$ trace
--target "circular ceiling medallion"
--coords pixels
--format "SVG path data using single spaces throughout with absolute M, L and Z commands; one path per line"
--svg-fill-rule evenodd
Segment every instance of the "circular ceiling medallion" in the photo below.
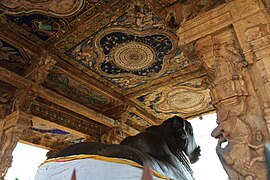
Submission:
M 172 107 L 179 109 L 186 109 L 191 108 L 200 104 L 204 99 L 204 95 L 199 93 L 193 92 L 184 91 L 175 94 L 171 96 L 170 97 L 168 100 L 168 104 Z
M 134 71 L 138 70 L 145 69 L 152 65 L 155 60 L 155 54 L 153 49 L 149 46 L 145 44 L 138 42 L 129 42 L 127 43 L 121 44 L 114 48 L 111 55 L 113 61 L 116 66 L 122 69 Z

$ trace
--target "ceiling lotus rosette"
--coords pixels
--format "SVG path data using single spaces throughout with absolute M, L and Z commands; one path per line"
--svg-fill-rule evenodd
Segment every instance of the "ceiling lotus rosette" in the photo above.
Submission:
M 199 92 L 194 89 L 196 88 L 190 88 L 184 87 L 186 88 L 176 88 L 164 96 L 167 97 L 166 99 L 163 97 L 155 106 L 157 110 L 164 112 L 169 112 L 173 111 L 176 112 L 178 111 L 182 113 L 190 113 L 195 112 L 205 107 L 204 101 L 207 99 L 206 93 L 208 93 L 208 91 L 204 92 Z
M 167 118 L 171 117 L 175 115 L 181 116 L 185 116 L 194 114 L 199 113 L 208 109 L 210 112 L 213 108 L 211 105 L 211 98 L 210 100 L 209 90 L 204 83 L 203 77 L 202 79 L 196 79 L 189 81 L 185 83 L 181 83 L 173 86 L 168 86 L 159 88 L 152 92 L 149 92 L 136 98 L 137 103 L 145 105 L 146 109 L 151 112 L 157 117 L 162 119 L 163 118 Z
M 137 32 L 122 28 L 112 28 L 105 31 L 98 35 L 95 41 L 99 58 L 94 66 L 94 70 L 105 77 L 109 77 L 113 83 L 119 84 L 119 78 L 127 81 L 131 79 L 133 80 L 129 83 L 129 87 L 136 86 L 150 79 L 153 79 L 159 77 L 164 74 L 167 68 L 169 59 L 172 55 L 175 49 L 175 44 L 173 44 L 174 35 L 169 33 L 165 31 L 163 32 L 158 30 L 154 33 L 149 31 L 138 33 Z
M 165 22 L 151 10 L 149 6 L 145 4 L 133 4 L 124 14 L 118 17 L 97 32 L 89 36 L 66 51 L 65 54 L 69 57 L 69 61 L 75 66 L 104 83 L 109 85 L 119 92 L 134 92 L 152 85 L 150 84 L 159 83 L 174 74 L 179 75 L 183 69 L 190 68 L 193 72 L 200 66 L 200 62 L 195 59 L 189 60 L 177 46 L 178 38 L 171 29 L 167 27 Z
M 74 59 L 81 65 L 103 77 L 114 84 L 123 89 L 127 89 L 136 87 L 146 83 L 150 80 L 154 80 L 167 74 L 169 74 L 168 70 L 171 66 L 171 60 L 175 55 L 177 46 L 175 42 L 176 36 L 169 31 L 157 29 L 138 31 L 129 28 L 117 27 L 109 27 L 94 36 L 89 38 L 70 50 L 67 54 Z

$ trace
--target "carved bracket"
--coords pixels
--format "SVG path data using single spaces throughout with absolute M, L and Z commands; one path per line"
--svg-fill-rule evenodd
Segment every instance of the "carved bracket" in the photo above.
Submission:
M 37 61 L 38 62 L 31 67 L 30 67 L 28 71 L 31 71 L 26 74 L 26 76 L 27 78 L 39 84 L 43 83 L 44 81 L 47 77 L 49 73 L 49 72 L 57 62 L 58 61 L 54 60 L 52 56 L 46 53 L 41 56 L 41 58 Z

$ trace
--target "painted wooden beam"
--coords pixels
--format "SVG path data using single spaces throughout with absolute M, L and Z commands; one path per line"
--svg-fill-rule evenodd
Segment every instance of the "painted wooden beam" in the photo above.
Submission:
M 103 124 L 109 127 L 119 126 L 120 122 L 95 111 L 78 103 L 71 100 L 48 89 L 42 86 L 20 76 L 19 75 L 4 68 L 0 67 L 0 80 L 1 80 L 14 86 L 18 88 L 26 88 L 33 91 L 37 93 L 37 95 L 54 103 L 72 111 L 82 115 L 93 120 Z M 122 127 L 124 132 L 130 135 L 134 135 L 138 133 L 138 131 L 133 128 L 126 125 Z

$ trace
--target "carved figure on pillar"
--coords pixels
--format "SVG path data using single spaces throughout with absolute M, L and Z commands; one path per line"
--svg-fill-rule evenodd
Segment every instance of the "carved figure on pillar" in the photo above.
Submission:
M 251 159 L 251 151 L 249 147 L 249 143 L 251 139 L 251 132 L 250 127 L 238 116 L 244 113 L 245 105 L 242 100 L 239 104 L 236 100 L 236 104 L 230 104 L 230 108 L 234 110 L 227 110 L 228 106 L 219 107 L 219 110 L 217 111 L 218 119 L 218 127 L 213 130 L 212 135 L 213 137 L 218 138 L 217 153 L 226 171 L 230 174 L 232 179 L 242 179 L 240 177 L 251 178 L 252 176 L 252 180 L 255 176 L 254 173 L 246 165 L 250 163 Z M 228 144 L 222 149 L 222 142 L 227 142 Z M 232 171 L 236 171 L 242 176 L 240 176 Z M 233 173 L 233 178 L 232 177 Z
M 247 169 L 248 168 L 251 168 L 255 163 L 256 162 L 265 162 L 265 156 L 261 154 L 264 154 L 264 148 L 263 135 L 261 131 L 257 131 L 256 133 L 256 137 L 257 143 L 260 143 L 258 144 L 248 144 L 248 146 L 256 152 L 257 156 L 252 158 L 250 162 L 248 163 L 250 164 L 246 164 Z

